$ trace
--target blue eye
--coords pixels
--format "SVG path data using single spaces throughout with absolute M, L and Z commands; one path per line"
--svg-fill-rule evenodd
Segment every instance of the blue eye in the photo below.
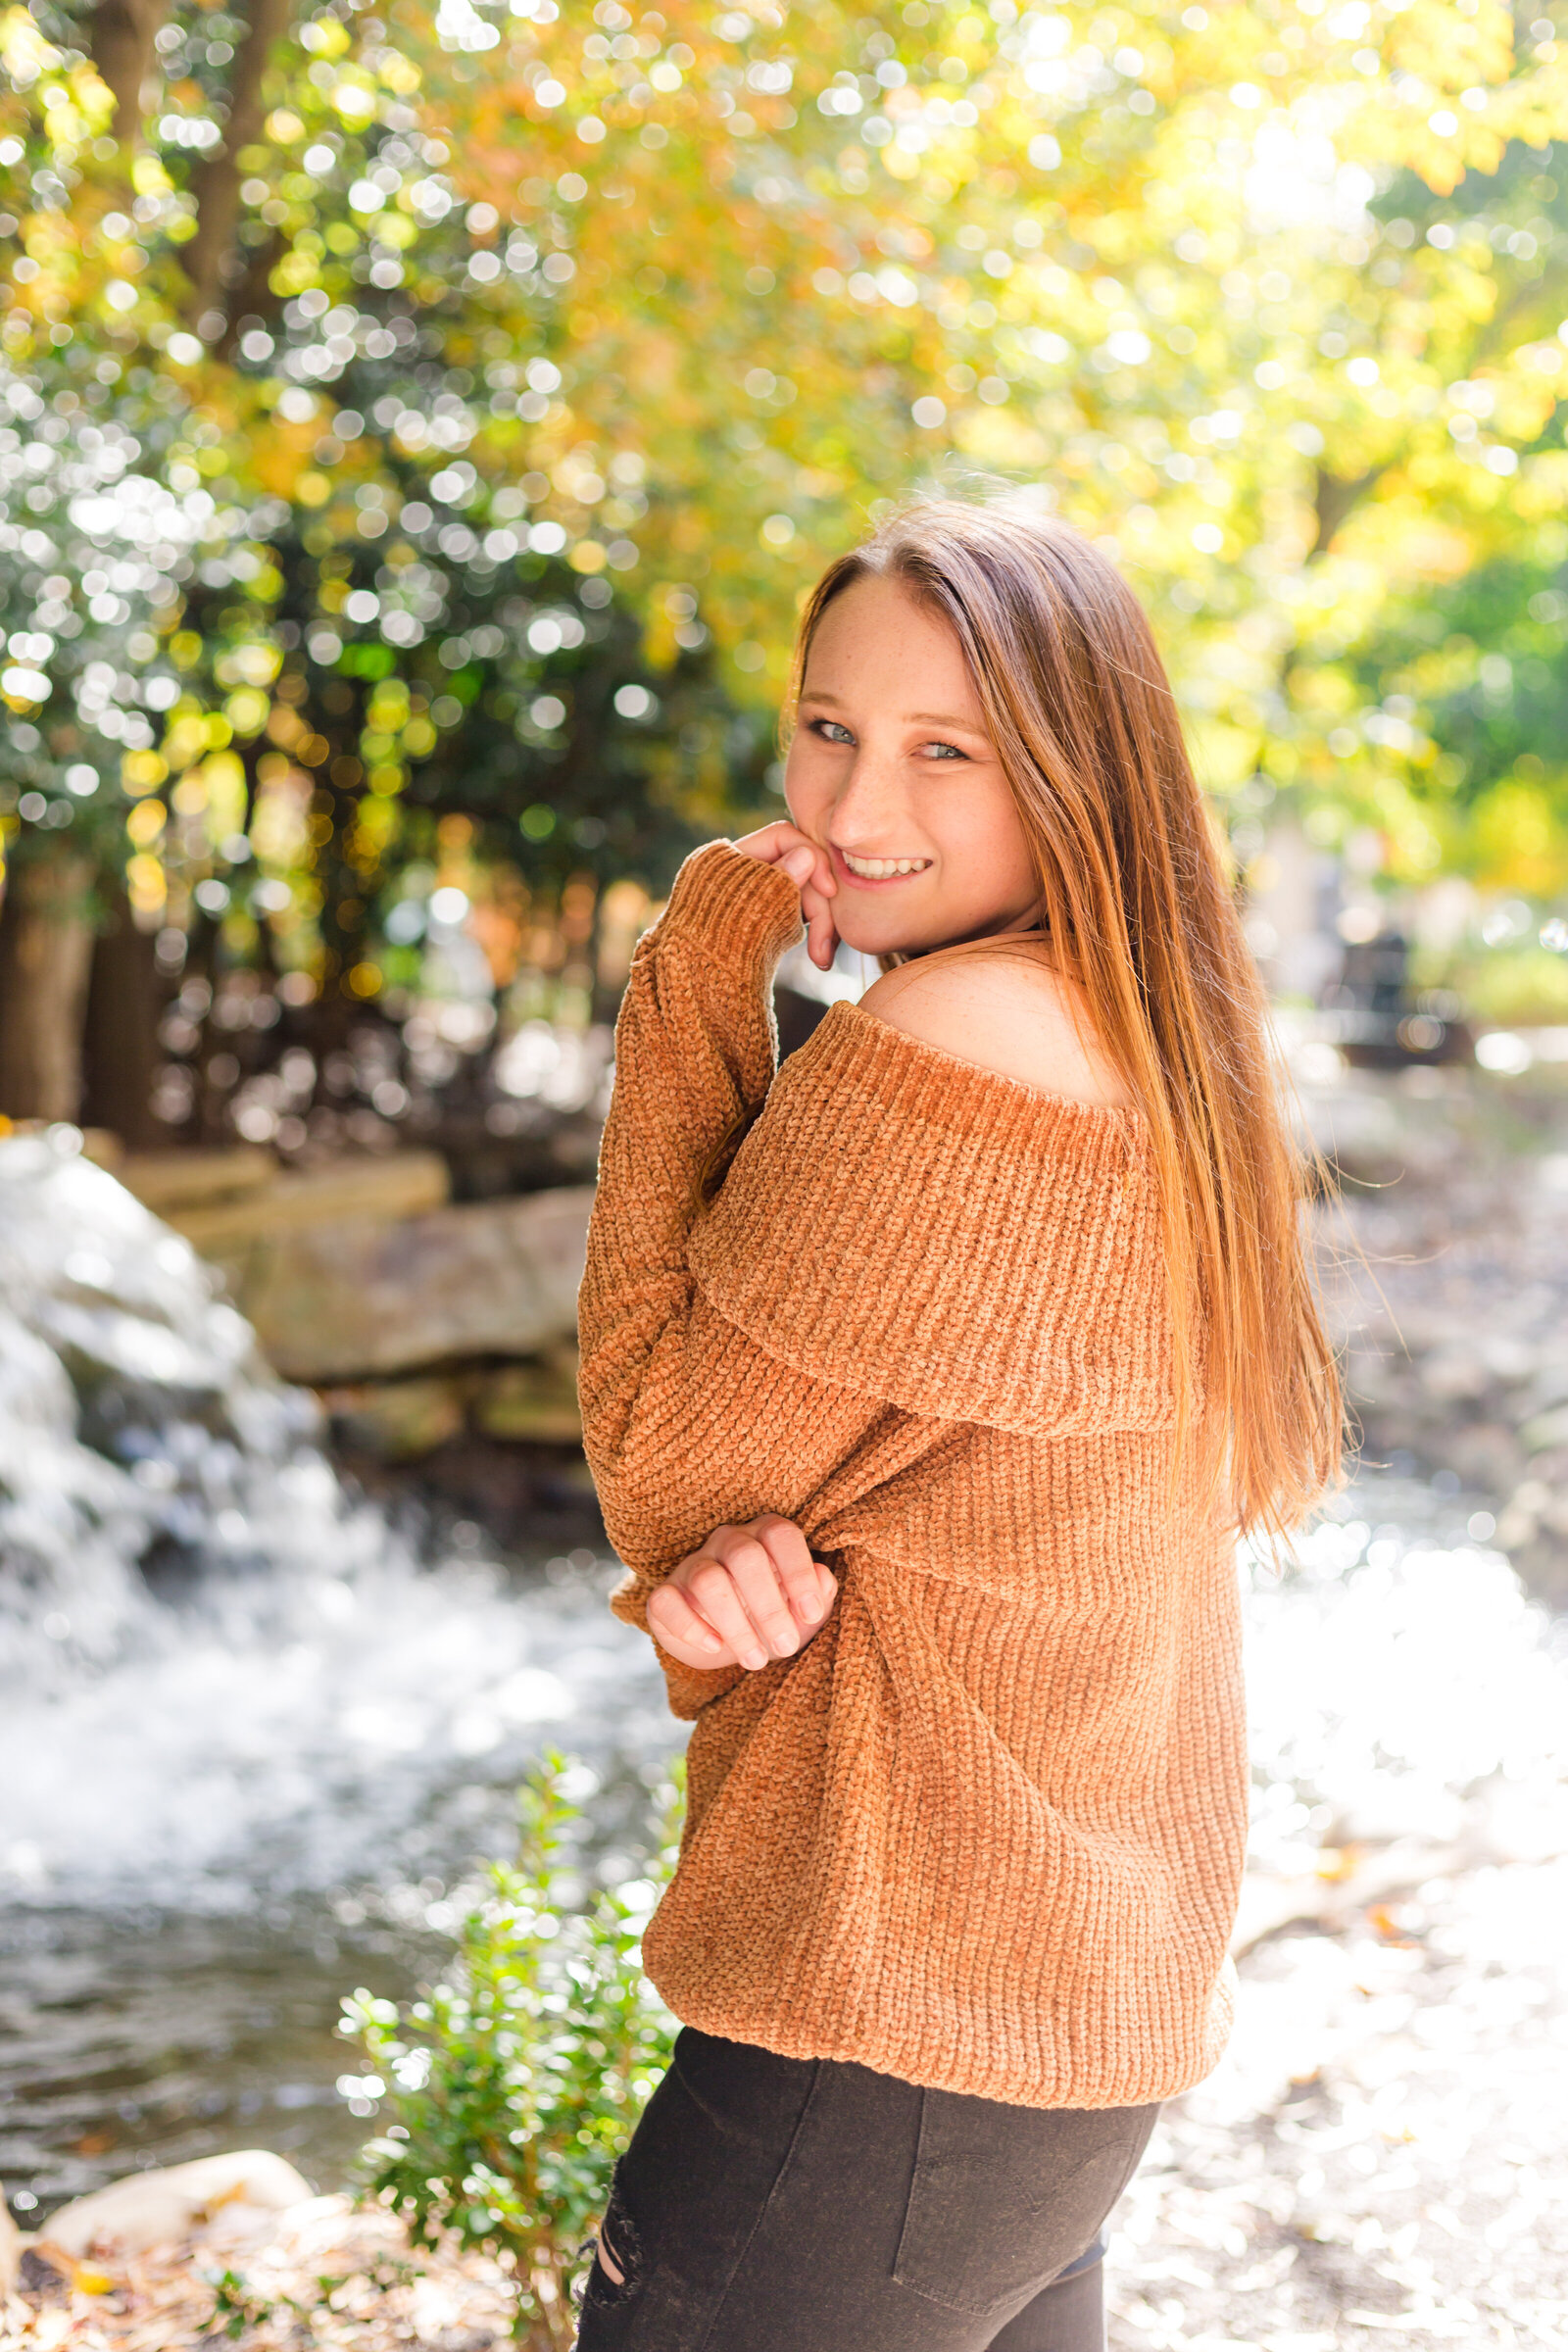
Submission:
M 854 738 L 850 730 L 838 722 L 823 718 L 810 722 L 810 730 L 827 742 L 853 744 Z
M 968 756 L 954 745 L 938 742 L 933 742 L 922 747 L 924 754 L 933 759 L 948 760 L 964 760 Z

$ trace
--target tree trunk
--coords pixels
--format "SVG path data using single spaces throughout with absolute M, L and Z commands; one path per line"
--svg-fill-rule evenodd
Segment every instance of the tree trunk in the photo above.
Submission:
M 181 261 L 190 286 L 189 315 L 196 319 L 215 308 L 222 309 L 223 267 L 232 250 L 239 208 L 239 151 L 261 139 L 265 116 L 263 97 L 264 74 L 273 46 L 286 30 L 292 12 L 292 0 L 250 0 L 248 30 L 234 62 L 229 89 L 229 109 L 222 147 L 198 165 L 191 180 L 197 206 L 197 231 L 182 250 Z
M 247 257 L 242 248 L 229 271 L 219 266 L 224 282 L 221 303 L 229 323 L 213 348 L 217 357 L 225 362 L 232 359 L 239 321 L 249 315 L 268 320 L 274 319 L 283 307 L 283 299 L 270 284 L 271 274 L 285 247 L 285 239 L 274 229 L 263 246 L 251 248 Z
M 1358 477 L 1339 477 L 1320 467 L 1316 477 L 1314 504 L 1316 520 L 1315 536 L 1308 553 L 1309 561 L 1326 550 L 1360 498 L 1375 484 L 1383 468 L 1375 466 Z
M 99 0 L 92 17 L 91 49 L 93 66 L 116 99 L 114 133 L 126 146 L 135 142 L 140 128 L 142 87 L 151 73 L 156 55 L 155 37 L 168 16 L 170 0 Z
M 159 1005 L 154 939 L 135 926 L 123 886 L 117 882 L 111 889 L 109 915 L 94 944 L 85 1008 L 83 1123 L 111 1130 L 130 1152 L 151 1150 L 168 1140 L 167 1132 L 153 1116 L 151 1099 L 158 1055 L 157 1028 Z
M 77 1117 L 81 1094 L 81 1039 L 93 937 L 91 893 L 95 867 L 85 855 L 61 844 L 24 861 L 9 863 L 0 914 L 0 1111 L 11 1118 L 73 1121 Z

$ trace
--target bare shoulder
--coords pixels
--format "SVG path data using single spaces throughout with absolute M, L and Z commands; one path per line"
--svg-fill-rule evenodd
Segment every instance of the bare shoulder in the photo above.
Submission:
M 1042 1092 L 1095 1104 L 1130 1106 L 1131 1093 L 1095 1039 L 1081 991 L 1040 957 L 985 950 L 970 956 L 951 956 L 927 965 L 917 960 L 878 979 L 861 1000 L 861 1008 L 898 1030 L 961 1060 L 1019 1081 Z

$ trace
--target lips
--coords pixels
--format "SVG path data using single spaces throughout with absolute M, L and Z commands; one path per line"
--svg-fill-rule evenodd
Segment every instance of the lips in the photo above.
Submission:
M 884 881 L 903 878 L 925 871 L 933 861 L 923 858 L 876 858 L 855 857 L 841 849 L 836 849 L 835 854 L 852 877 L 861 881 Z

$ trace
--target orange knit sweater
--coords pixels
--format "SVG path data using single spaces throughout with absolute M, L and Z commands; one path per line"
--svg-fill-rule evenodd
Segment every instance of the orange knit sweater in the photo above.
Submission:
M 687 1669 L 662 1651 L 674 1712 L 694 1720 L 682 1859 L 643 1945 L 650 1977 L 681 2021 L 787 2055 L 852 2059 L 914 2082 L 1043 2108 L 1150 2102 L 1188 2087 L 1215 2063 L 1230 2022 L 1227 1941 L 1239 1888 L 1247 1809 L 1237 1584 L 1230 1537 L 1170 1474 L 1174 1406 L 1156 1205 L 1139 1114 L 1056 1099 L 931 1049 L 846 1004 L 776 1075 L 770 973 L 801 925 L 788 876 L 715 843 L 687 860 L 662 917 L 638 947 L 624 1006 L 580 1312 L 585 1440 L 610 1535 L 630 1572 L 612 1606 L 645 1629 L 648 1592 L 717 1525 L 775 1510 L 797 1521 L 843 1581 L 830 1620 L 801 1654 L 759 1671 Z M 715 1195 L 710 1170 L 738 1124 L 760 1111 Z

